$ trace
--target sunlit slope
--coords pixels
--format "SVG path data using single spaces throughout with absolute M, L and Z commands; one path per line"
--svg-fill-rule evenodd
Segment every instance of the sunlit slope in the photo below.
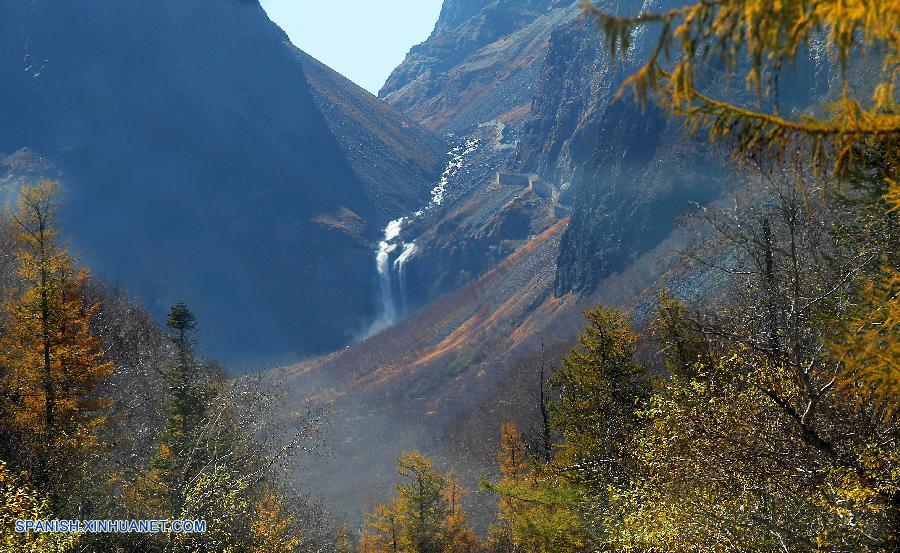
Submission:
M 537 422 L 534 395 L 539 384 L 535 365 L 544 344 L 548 359 L 555 362 L 583 324 L 581 309 L 598 304 L 621 305 L 643 324 L 652 307 L 658 285 L 669 285 L 682 296 L 703 296 L 712 277 L 681 261 L 675 251 L 697 239 L 697 227 L 679 227 L 654 250 L 636 260 L 628 270 L 604 280 L 590 296 L 553 296 L 553 277 L 561 239 L 569 220 L 564 218 L 539 235 L 534 236 L 480 278 L 441 297 L 397 325 L 347 349 L 271 372 L 272 377 L 286 383 L 298 408 L 306 398 L 334 403 L 337 416 L 329 435 L 335 453 L 316 474 L 322 490 L 338 508 L 352 514 L 387 497 L 391 491 L 390 478 L 398 451 L 421 449 L 458 471 L 471 490 L 477 489 L 478 476 L 492 470 L 499 433 L 498 420 L 514 420 L 528 432 Z M 493 499 L 472 496 L 473 507 L 488 505 Z

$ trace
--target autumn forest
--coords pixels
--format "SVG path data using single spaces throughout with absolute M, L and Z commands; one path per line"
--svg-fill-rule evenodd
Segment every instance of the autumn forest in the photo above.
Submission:
M 165 319 L 155 317 L 123 287 L 96 275 L 76 254 L 60 220 L 70 192 L 66 177 L 29 179 L 10 196 L 0 227 L 0 552 L 146 552 L 513 553 L 819 551 L 876 552 L 900 550 L 900 128 L 896 83 L 900 70 L 900 4 L 879 0 L 701 0 L 665 11 L 620 15 L 585 0 L 577 9 L 616 63 L 627 63 L 637 40 L 652 36 L 650 52 L 624 76 L 613 101 L 632 104 L 642 118 L 658 110 L 679 127 L 682 144 L 699 144 L 723 158 L 742 183 L 724 200 L 698 204 L 679 221 L 702 230 L 702 239 L 679 245 L 666 280 L 648 290 L 646 316 L 622 304 L 587 306 L 561 357 L 541 342 L 539 374 L 529 395 L 528 422 L 491 413 L 487 433 L 495 436 L 490 473 L 454 466 L 440 448 L 397 449 L 388 495 L 346 513 L 313 491 L 316 468 L 335 455 L 330 429 L 343 418 L 339 395 L 319 392 L 302 402 L 277 371 L 236 373 L 207 353 L 199 332 L 214 321 L 203 320 L 187 300 L 166 304 Z M 780 110 L 779 79 L 817 43 L 836 77 L 823 103 Z M 204 532 L 21 532 L 14 527 L 20 519 L 203 520 Z M 684 266 L 711 276 L 716 285 L 693 299 L 673 290 Z M 357 223 L 335 215 L 327 224 L 345 230 Z M 386 234 L 379 248 L 389 262 L 394 242 Z M 391 262 L 401 271 L 415 244 Z M 865 81 L 853 71 L 874 67 Z

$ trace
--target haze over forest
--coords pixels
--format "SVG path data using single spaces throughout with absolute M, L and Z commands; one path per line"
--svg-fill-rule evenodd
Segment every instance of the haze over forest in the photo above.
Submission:
M 900 6 L 890 1 L 444 0 L 435 26 L 372 94 L 296 46 L 256 0 L 3 0 L 0 8 L 0 368 L 0 551 L 454 553 L 585 553 L 599 551 L 890 551 L 900 549 L 900 257 L 900 121 L 896 81 L 900 71 Z M 79 532 L 23 530 L 24 520 L 203 520 L 204 532 Z M 348 47 L 376 48 L 347 30 Z

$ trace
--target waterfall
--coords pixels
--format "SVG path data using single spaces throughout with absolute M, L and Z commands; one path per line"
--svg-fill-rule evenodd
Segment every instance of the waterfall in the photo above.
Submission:
M 405 276 L 405 266 L 407 262 L 416 252 L 416 246 L 414 241 L 403 245 L 403 249 L 401 253 L 394 262 L 394 269 L 397 274 L 398 286 L 400 294 L 400 312 L 401 316 L 406 316 L 408 312 L 408 305 Z
M 375 253 L 376 270 L 378 277 L 378 285 L 380 300 L 380 311 L 377 317 L 364 334 L 364 338 L 371 336 L 390 326 L 394 325 L 397 321 L 398 312 L 394 297 L 390 256 L 398 247 L 397 240 L 406 218 L 402 217 L 389 222 L 385 228 L 383 238 L 379 243 Z
M 395 323 L 397 312 L 393 296 L 392 283 L 389 259 L 389 255 L 397 246 L 391 245 L 384 241 L 382 241 L 376 254 L 376 265 L 378 274 L 381 300 L 381 310 L 380 319 L 382 326 L 389 326 Z
M 384 229 L 383 238 L 375 251 L 375 260 L 378 282 L 379 312 L 376 318 L 363 334 L 362 339 L 370 337 L 395 324 L 409 312 L 406 285 L 406 265 L 417 253 L 416 241 L 404 242 L 400 235 L 405 223 L 419 219 L 429 211 L 443 204 L 451 180 L 464 165 L 465 157 L 477 149 L 479 139 L 472 139 L 461 145 L 454 147 L 448 154 L 450 158 L 438 182 L 431 191 L 431 198 L 428 204 L 408 217 L 400 217 L 389 222 Z M 399 295 L 399 307 L 395 297 L 393 273 L 396 273 L 396 284 Z M 391 255 L 399 249 L 400 253 L 391 263 Z

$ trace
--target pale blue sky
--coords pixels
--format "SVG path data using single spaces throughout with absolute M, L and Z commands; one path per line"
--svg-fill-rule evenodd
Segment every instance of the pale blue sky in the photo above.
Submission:
M 442 0 L 260 0 L 271 19 L 283 28 L 295 45 L 373 93 L 377 93 L 392 69 L 398 65 L 412 46 L 425 40 L 431 32 L 439 14 Z

